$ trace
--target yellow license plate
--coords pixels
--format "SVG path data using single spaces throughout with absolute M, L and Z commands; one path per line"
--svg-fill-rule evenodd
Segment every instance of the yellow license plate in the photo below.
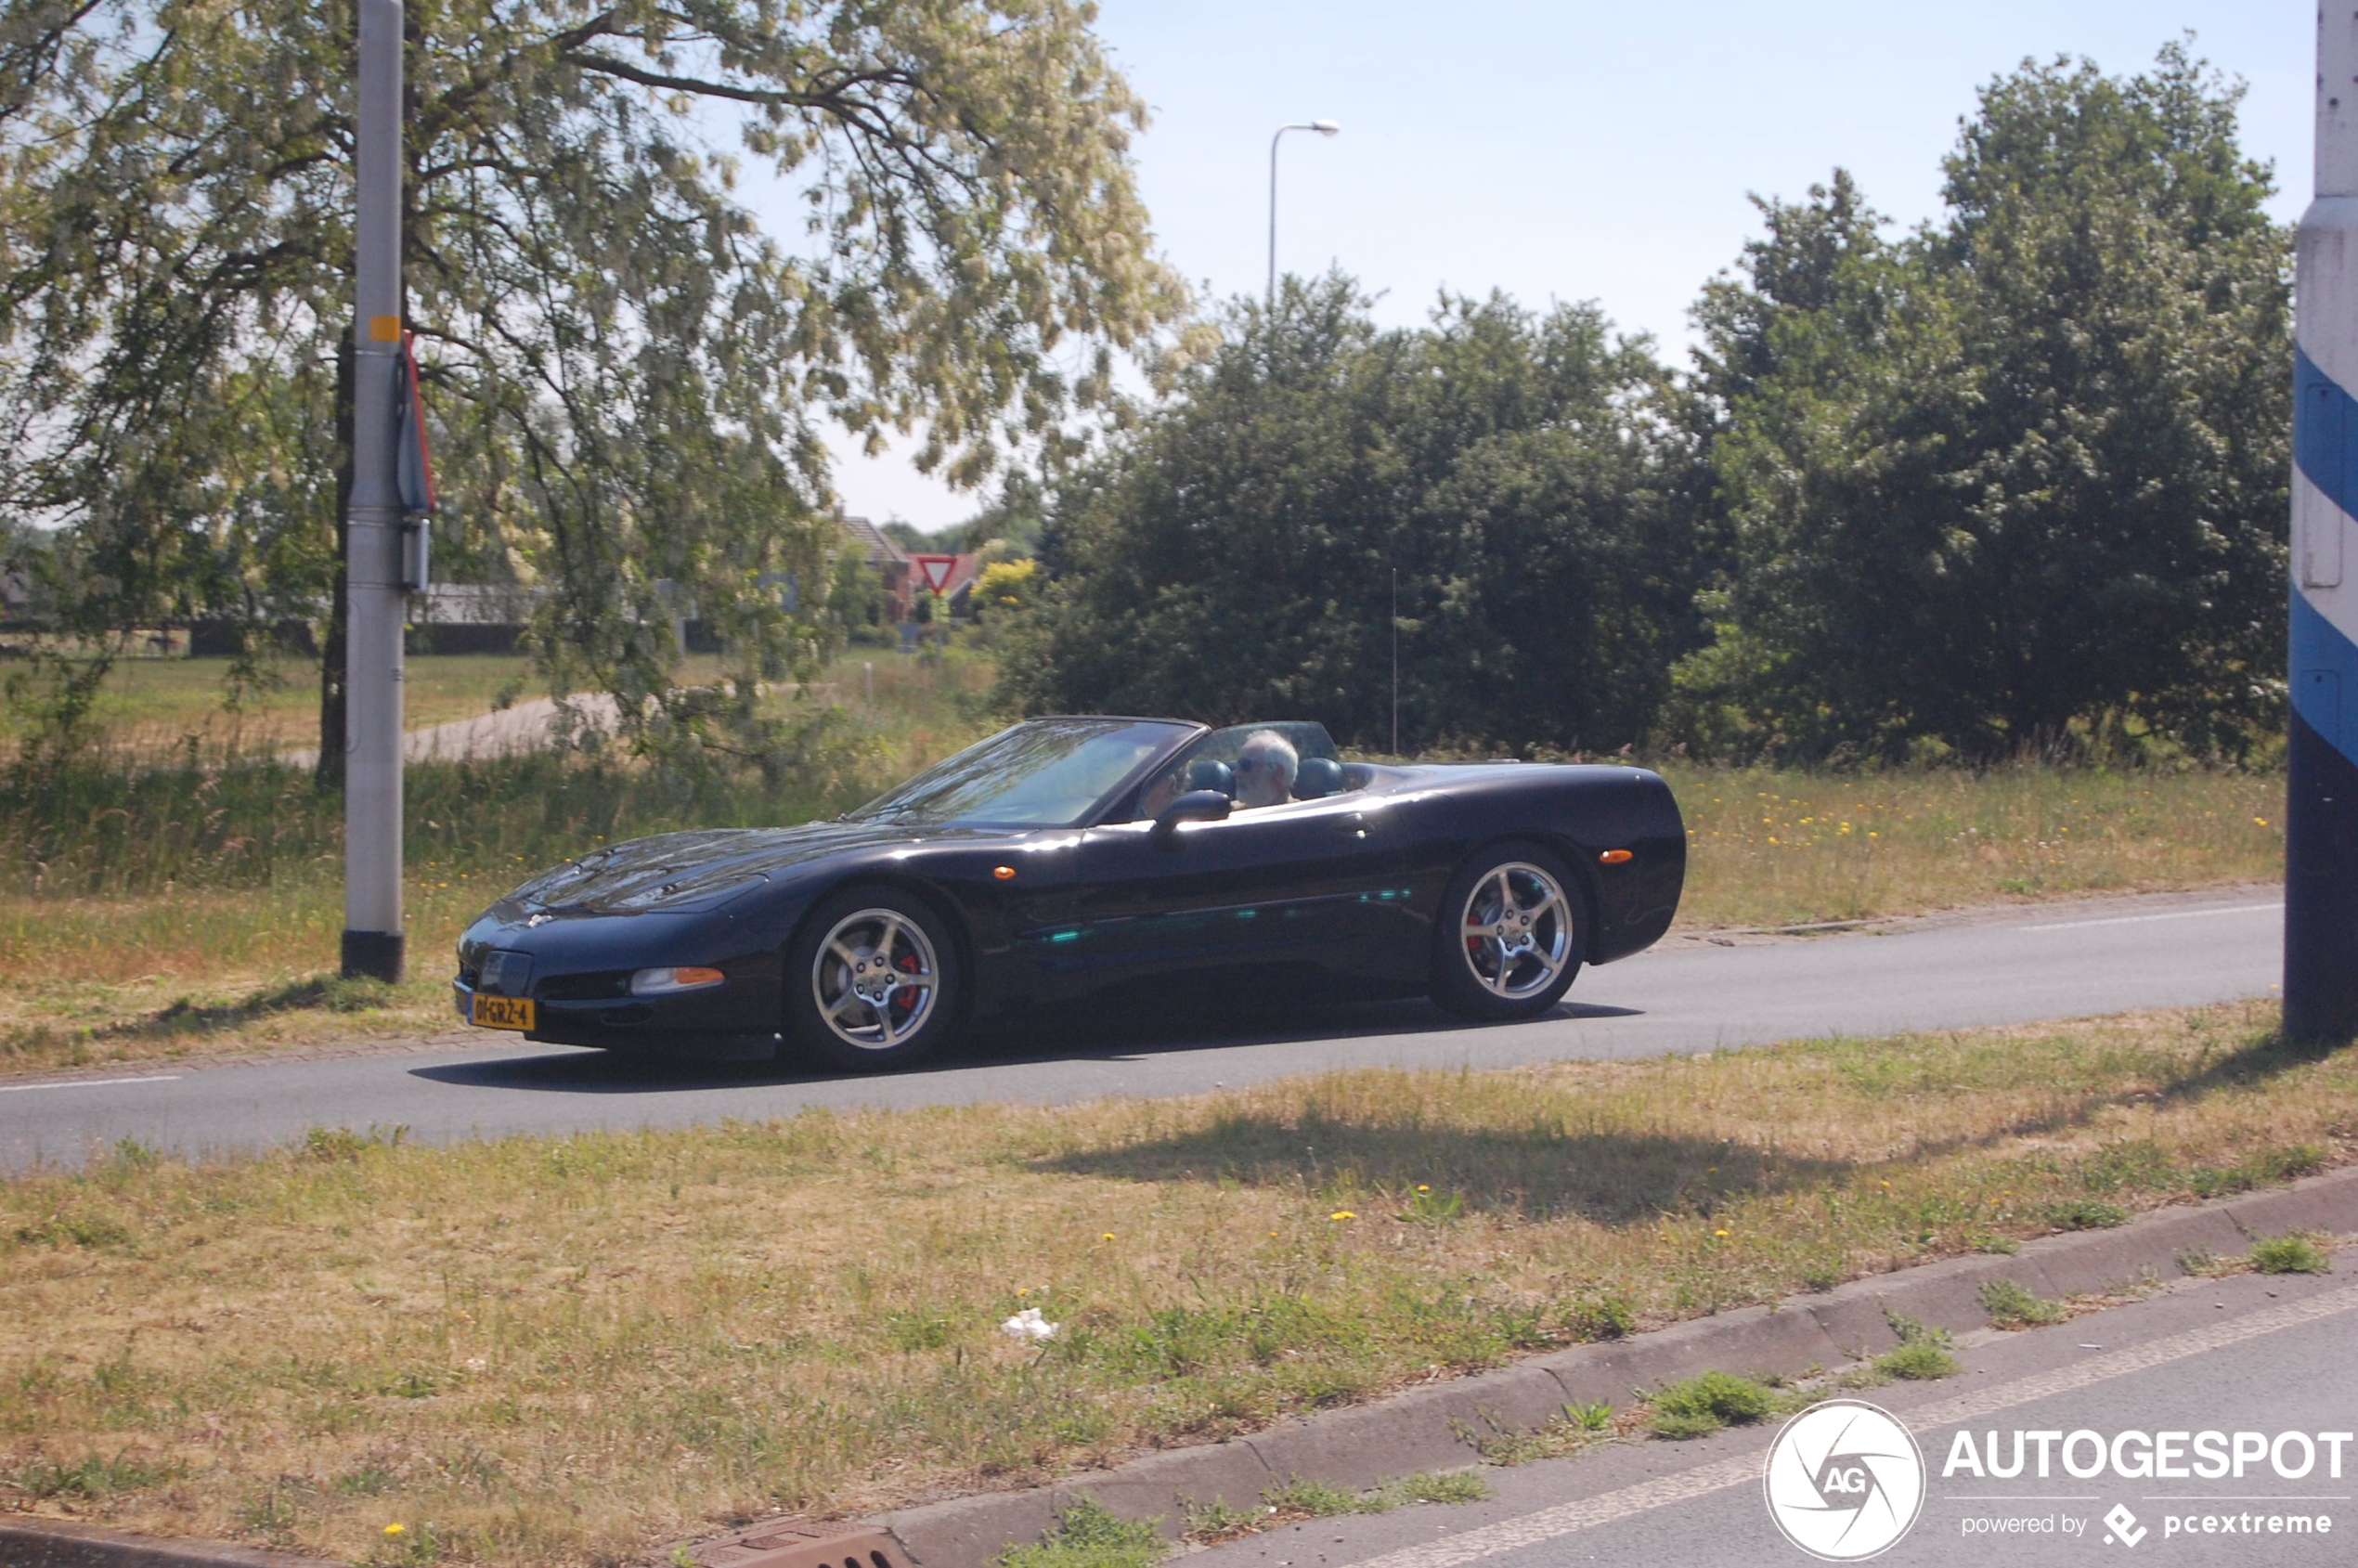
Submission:
M 475 993 L 472 999 L 470 1020 L 475 1026 L 504 1030 L 529 1030 L 535 1027 L 535 1004 L 533 999 Z

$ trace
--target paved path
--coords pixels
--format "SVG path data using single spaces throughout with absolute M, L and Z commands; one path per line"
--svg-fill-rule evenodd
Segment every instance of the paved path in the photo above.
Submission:
M 543 749 L 551 744 L 551 724 L 561 706 L 551 697 L 539 697 L 513 704 L 509 707 L 462 719 L 408 730 L 404 736 L 404 762 L 409 764 L 509 756 Z M 581 693 L 570 700 L 586 726 L 611 734 L 617 729 L 618 702 L 611 693 Z M 317 748 L 280 752 L 279 760 L 302 770 L 316 767 Z M 837 682 L 812 682 L 798 688 L 803 694 L 833 701 Z M 765 693 L 774 689 L 766 683 L 758 689 Z
M 524 1044 L 226 1066 L 129 1066 L 84 1082 L 0 1082 L 0 1170 L 76 1160 L 123 1136 L 188 1153 L 282 1145 L 315 1125 L 401 1124 L 427 1142 L 597 1127 L 631 1128 L 791 1114 L 805 1106 L 912 1106 L 987 1101 L 1069 1102 L 1105 1094 L 1173 1095 L 1342 1066 L 1447 1068 L 1700 1051 L 1790 1038 L 1997 1024 L 2265 995 L 2280 977 L 2281 909 L 2273 897 L 2250 892 L 2064 904 L 1885 936 L 1854 935 L 1730 946 L 1690 940 L 1586 973 L 1554 1016 L 1521 1026 L 1469 1026 L 1423 1003 L 1369 1004 L 1296 1014 L 1275 1024 L 1235 1011 L 1175 1017 L 1107 1005 L 994 1030 L 931 1069 L 882 1078 L 812 1078 L 768 1066 L 646 1065 L 587 1051 Z
M 1993 1429 L 2009 1458 L 2015 1433 L 2287 1433 L 2358 1432 L 2358 1363 L 2347 1352 L 2358 1328 L 2358 1284 L 2346 1277 L 2244 1276 L 2219 1281 L 2185 1280 L 2163 1295 L 2041 1330 L 1974 1336 L 1960 1357 L 1966 1372 L 1940 1382 L 1889 1385 L 1864 1394 L 1910 1426 L 1928 1469 L 1924 1502 L 1914 1526 L 1877 1563 L 1939 1565 L 2165 1563 L 2280 1568 L 2358 1562 L 2358 1442 L 2342 1442 L 2339 1476 L 2320 1445 L 2308 1475 L 2284 1477 L 2265 1459 L 2214 1480 L 2070 1476 L 2057 1459 L 2042 1481 L 2031 1462 L 2013 1480 L 1942 1474 L 1961 1430 L 1984 1450 Z M 1489 1503 L 1306 1523 L 1187 1557 L 1189 1568 L 1553 1568 L 1589 1563 L 1643 1564 L 1651 1568 L 1805 1568 L 1811 1559 L 1782 1539 L 1768 1514 L 1761 1477 L 1773 1427 L 1729 1432 L 1704 1442 L 1615 1445 L 1566 1459 L 1482 1472 L 1499 1494 Z M 2302 1515 L 2309 1534 L 2267 1534 L 2269 1518 Z M 2120 1540 L 2105 1522 L 2115 1507 L 2128 1510 Z M 2285 1447 L 2286 1469 L 2299 1469 L 2300 1445 Z M 2084 1442 L 2074 1453 L 2087 1470 L 2093 1451 Z
M 551 742 L 550 723 L 559 709 L 554 698 L 541 697 L 514 704 L 506 708 L 463 719 L 406 731 L 402 756 L 406 764 L 507 756 L 545 748 Z M 579 695 L 573 702 L 590 726 L 610 732 L 615 727 L 616 700 L 608 693 Z M 306 770 L 316 766 L 318 751 L 314 748 L 281 752 L 279 759 L 291 766 Z

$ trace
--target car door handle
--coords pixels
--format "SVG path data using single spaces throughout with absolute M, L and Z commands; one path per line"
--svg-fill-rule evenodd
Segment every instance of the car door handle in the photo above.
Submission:
M 1363 815 L 1356 811 L 1344 814 L 1335 819 L 1335 831 L 1344 836 L 1356 839 L 1365 839 L 1367 836 L 1367 826 Z

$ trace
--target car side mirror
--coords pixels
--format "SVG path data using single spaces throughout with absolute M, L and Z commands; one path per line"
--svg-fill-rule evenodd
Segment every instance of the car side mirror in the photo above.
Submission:
M 1228 796 L 1218 790 L 1203 789 L 1185 793 L 1173 799 L 1153 821 L 1150 836 L 1154 842 L 1165 849 L 1176 848 L 1178 824 L 1186 822 L 1214 822 L 1225 820 L 1231 813 L 1234 804 Z

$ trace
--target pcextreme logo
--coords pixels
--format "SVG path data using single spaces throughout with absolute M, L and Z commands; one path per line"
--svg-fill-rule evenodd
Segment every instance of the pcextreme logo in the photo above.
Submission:
M 1883 1408 L 1859 1400 L 1836 1399 L 1813 1406 L 1789 1419 L 1768 1452 L 1763 1486 L 1770 1516 L 1789 1541 L 1811 1556 L 1826 1562 L 1859 1562 L 1877 1556 L 1902 1538 L 1915 1523 L 1924 1498 L 1926 1468 L 1921 1452 L 1908 1429 Z

